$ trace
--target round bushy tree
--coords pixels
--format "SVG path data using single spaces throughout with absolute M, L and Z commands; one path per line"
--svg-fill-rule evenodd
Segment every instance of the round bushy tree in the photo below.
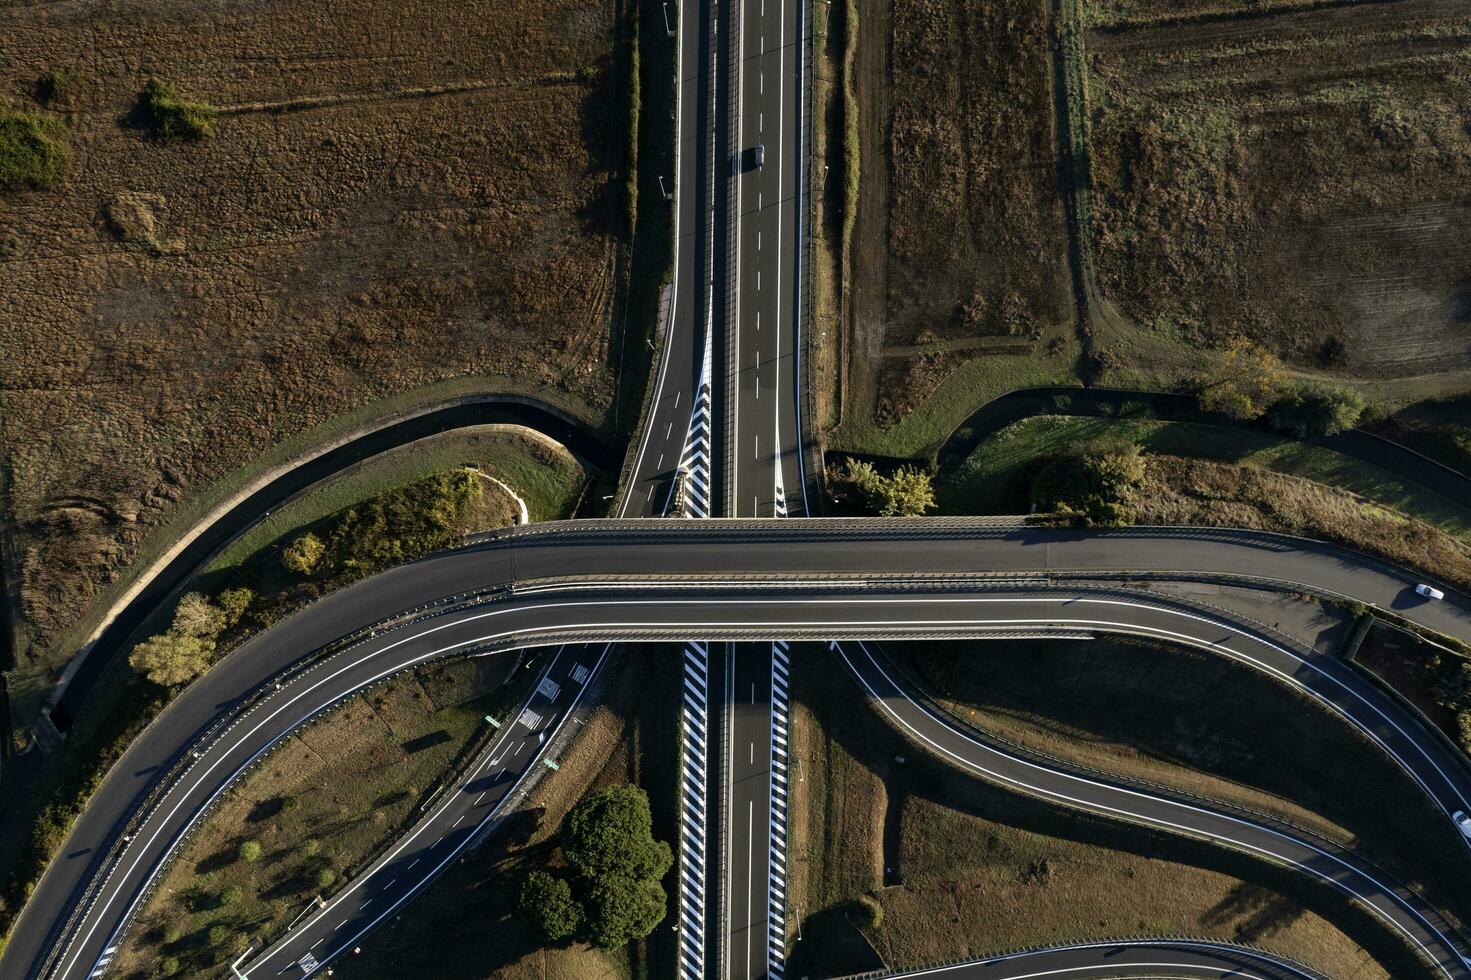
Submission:
M 647 936 L 656 928 L 666 913 L 667 903 L 666 893 L 657 879 L 631 877 L 623 875 L 609 875 L 597 880 L 588 891 L 587 910 L 589 933 L 594 944 L 605 949 L 612 949 Z
M 544 871 L 531 871 L 524 880 L 518 893 L 516 907 L 521 916 L 549 940 L 555 942 L 570 938 L 581 929 L 584 919 L 583 909 L 573 897 L 569 883 Z
M 579 874 L 592 879 L 614 874 L 637 879 L 661 878 L 672 864 L 672 854 L 667 844 L 654 839 L 648 796 L 640 787 L 628 785 L 603 790 L 581 801 L 569 814 L 562 831 L 562 846 L 568 861 Z

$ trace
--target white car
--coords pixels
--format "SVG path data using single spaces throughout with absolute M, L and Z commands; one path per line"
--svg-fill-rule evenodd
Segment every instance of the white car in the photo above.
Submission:
M 1415 586 L 1414 591 L 1421 596 L 1433 600 L 1444 600 L 1444 592 L 1427 584 L 1421 583 Z
M 1456 811 L 1452 816 L 1453 821 L 1462 834 L 1469 840 L 1471 840 L 1471 816 L 1464 811 Z

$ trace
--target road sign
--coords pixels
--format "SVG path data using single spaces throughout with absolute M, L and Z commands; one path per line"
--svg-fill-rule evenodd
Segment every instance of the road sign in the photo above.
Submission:
M 547 767 L 554 771 L 559 770 L 559 765 L 551 759 L 545 759 L 544 762 Z
M 501 723 L 492 716 L 488 714 L 484 716 L 484 720 L 497 729 L 501 728 Z

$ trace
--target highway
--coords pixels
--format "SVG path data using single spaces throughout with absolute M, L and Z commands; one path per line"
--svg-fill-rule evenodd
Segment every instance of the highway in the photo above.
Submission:
M 1302 689 L 1356 724 L 1404 766 L 1443 810 L 1468 806 L 1471 778 L 1445 745 L 1426 736 L 1400 708 L 1349 666 L 1249 624 L 1231 623 L 1185 602 L 1046 582 L 1037 573 L 1091 572 L 1122 568 L 1271 575 L 1373 601 L 1458 636 L 1471 637 L 1471 605 L 1455 593 L 1444 603 L 1408 605 L 1408 574 L 1338 549 L 1250 532 L 1133 530 L 1084 534 L 946 520 L 875 522 L 789 520 L 780 522 L 572 522 L 526 528 L 394 569 L 333 594 L 249 641 L 186 690 L 134 743 L 106 779 L 22 914 L 0 967 L 5 976 L 27 976 L 44 958 L 76 897 L 149 789 L 229 707 L 240 703 L 306 654 L 397 610 L 412 610 L 442 597 L 480 592 L 497 598 L 484 604 L 454 607 L 418 625 L 378 633 L 290 678 L 282 691 L 269 692 L 224 737 L 217 767 L 190 769 L 153 813 L 169 817 L 144 839 L 163 841 L 179 838 L 209 799 L 274 739 L 375 678 L 457 651 L 624 638 L 853 639 L 893 636 L 976 636 L 994 629 L 1077 627 L 1174 639 L 1240 659 Z M 81 921 L 90 939 L 76 943 L 72 977 L 89 973 L 164 853 L 134 842 Z M 1008 570 L 1024 580 L 1014 585 L 989 577 L 932 581 L 933 573 L 973 574 L 980 569 Z M 554 576 L 576 576 L 582 584 L 534 584 Z
M 802 65 L 803 3 L 798 0 L 743 0 L 735 5 L 741 20 L 739 32 L 731 32 L 736 82 L 732 191 L 736 216 L 730 261 L 734 287 L 732 322 L 728 324 L 729 374 L 725 384 L 724 411 L 730 436 L 727 446 L 728 517 L 794 516 L 806 513 L 800 431 L 800 263 L 802 259 L 803 93 Z M 765 162 L 758 166 L 753 155 L 759 145 Z
M 1318 879 L 1338 889 L 1400 933 L 1442 976 L 1455 977 L 1471 974 L 1471 947 L 1452 924 L 1407 888 L 1347 850 L 1257 815 L 1245 816 L 1185 798 L 1177 799 L 1040 760 L 964 730 L 931 704 L 887 660 L 861 641 L 853 644 L 833 644 L 839 657 L 888 719 L 919 747 L 985 780 L 1063 806 L 1144 825 L 1172 833 L 1210 840 Z

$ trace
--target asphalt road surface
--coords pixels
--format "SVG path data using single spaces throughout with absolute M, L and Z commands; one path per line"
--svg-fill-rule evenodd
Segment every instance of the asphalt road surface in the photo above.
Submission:
M 802 216 L 802 114 L 801 43 L 803 4 L 800 0 L 740 0 L 740 31 L 733 34 L 738 84 L 734 145 L 737 151 L 733 175 L 736 221 L 732 260 L 735 283 L 734 323 L 729 326 L 731 375 L 726 386 L 725 409 L 730 419 L 731 442 L 726 448 L 730 492 L 725 514 L 741 518 L 804 514 L 800 443 L 799 280 Z M 758 166 L 754 156 L 759 146 L 765 161 Z
M 301 720 L 382 675 L 469 647 L 519 646 L 628 637 L 792 638 L 849 639 L 903 635 L 976 635 L 989 626 L 1045 628 L 1065 624 L 1179 639 L 1243 659 L 1298 686 L 1352 720 L 1404 765 L 1443 809 L 1467 808 L 1471 790 L 1465 770 L 1442 743 L 1426 736 L 1402 710 L 1348 666 L 1270 635 L 1194 613 L 1188 603 L 1137 604 L 1129 598 L 1084 597 L 1066 584 L 1029 593 L 881 581 L 877 576 L 1000 570 L 1022 575 L 1129 568 L 1266 575 L 1321 587 L 1401 611 L 1428 626 L 1471 639 L 1471 607 L 1463 595 L 1416 606 L 1406 595 L 1414 580 L 1407 573 L 1338 549 L 1252 532 L 1130 530 L 1100 534 L 1009 528 L 954 521 L 857 522 L 792 520 L 780 522 L 600 522 L 537 526 L 399 567 L 335 593 L 248 642 L 185 691 L 132 745 L 108 775 L 20 917 L 0 967 L 3 976 L 28 976 L 54 945 L 76 899 L 148 791 L 219 717 L 306 654 L 398 610 L 410 610 L 444 596 L 518 585 L 514 596 L 442 616 L 425 625 L 380 634 L 306 671 L 252 709 L 249 717 L 269 723 L 233 726 L 210 777 L 181 781 L 168 796 L 171 821 L 157 840 L 177 839 L 206 801 L 258 752 Z M 81 922 L 93 938 L 109 936 L 165 851 L 133 843 L 123 851 L 136 871 L 112 874 Z M 530 581 L 562 574 L 620 582 L 617 588 L 536 589 Z M 78 958 L 89 972 L 108 944 L 94 939 Z M 848 580 L 848 588 L 793 580 L 800 573 Z M 664 574 L 675 578 L 659 587 L 636 576 Z
M 608 654 L 609 644 L 559 647 L 544 667 L 533 692 L 515 714 L 502 720 L 501 733 L 458 783 L 431 802 L 427 815 L 367 870 L 264 953 L 249 957 L 238 968 L 242 975 L 258 978 L 310 976 L 332 959 L 356 947 L 373 928 L 388 918 L 470 845 L 482 827 L 500 815 L 506 802 L 540 759 Z
M 1346 850 L 1283 825 L 1243 816 L 1196 800 L 1174 799 L 1079 771 L 1069 771 L 1009 749 L 961 729 L 926 701 L 890 663 L 862 642 L 835 645 L 838 655 L 891 722 L 922 749 L 990 782 L 1066 807 L 1142 824 L 1173 833 L 1210 840 L 1290 868 L 1334 886 L 1389 925 L 1445 977 L 1471 977 L 1471 944 L 1439 913 L 1414 892 L 1386 877 L 1383 871 Z
M 1187 980 L 1326 980 L 1320 974 L 1255 949 L 1205 941 L 1168 941 L 1134 940 L 1055 947 L 893 974 L 895 978 L 933 977 L 937 980 L 1099 980 L 1118 977 L 1139 978 L 1177 978 Z
M 733 643 L 727 660 L 725 737 L 727 766 L 727 850 L 715 880 L 725 882 L 727 929 L 727 977 L 745 980 L 767 976 L 768 958 L 767 925 L 770 826 L 771 700 L 771 645 L 767 643 Z
M 647 419 L 634 451 L 633 472 L 616 512 L 619 517 L 656 517 L 665 514 L 688 431 L 706 342 L 711 303 L 710 261 L 712 149 L 708 140 L 713 96 L 710 57 L 710 5 L 705 3 L 669 4 L 668 15 L 677 18 L 678 72 L 676 159 L 678 173 L 672 192 L 675 197 L 675 275 Z

